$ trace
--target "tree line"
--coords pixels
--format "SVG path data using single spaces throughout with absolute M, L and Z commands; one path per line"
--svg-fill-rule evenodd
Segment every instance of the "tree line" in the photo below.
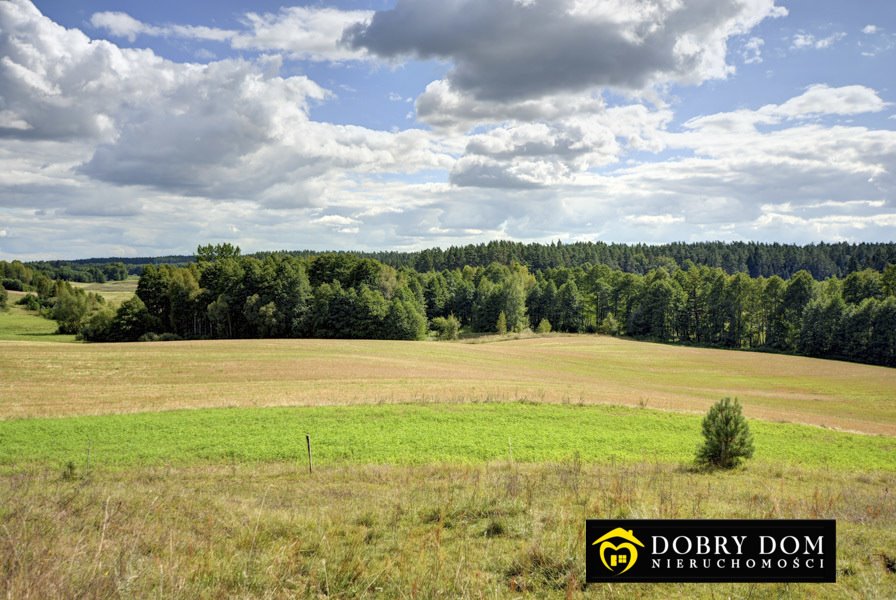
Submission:
M 673 261 L 639 274 L 601 264 L 535 269 L 513 261 L 422 271 L 350 253 L 331 253 L 304 257 L 278 252 L 244 257 L 236 246 L 199 246 L 194 261 L 185 265 L 145 265 L 135 297 L 114 309 L 100 297 L 15 263 L 0 263 L 0 275 L 23 282 L 37 293 L 24 300 L 59 322 L 60 331 L 77 334 L 87 341 L 129 341 L 141 339 L 290 337 L 400 339 L 421 339 L 433 331 L 448 339 L 461 332 L 549 331 L 599 333 L 682 344 L 795 353 L 896 366 L 896 264 L 853 271 L 844 277 L 816 278 L 803 269 L 786 278 L 775 275 L 759 277 L 686 261 L 681 266 Z
M 612 269 L 644 275 L 660 266 L 669 269 L 692 263 L 697 265 L 722 268 L 728 274 L 743 272 L 753 277 L 778 275 L 786 280 L 801 270 L 806 270 L 815 278 L 844 277 L 850 273 L 868 268 L 880 271 L 888 264 L 896 262 L 896 243 L 823 243 L 804 245 L 750 242 L 709 242 L 656 244 L 610 244 L 602 242 L 584 242 L 539 244 L 497 240 L 486 243 L 408 252 L 389 251 L 352 253 L 365 258 L 373 258 L 396 268 L 409 267 L 420 272 L 461 269 L 465 266 L 485 267 L 494 262 L 508 265 L 514 262 L 525 265 L 534 273 L 551 268 L 605 265 Z M 288 254 L 309 258 L 321 253 L 313 251 L 301 251 Z
M 840 277 L 869 268 L 880 271 L 888 264 L 896 263 L 896 243 L 823 243 L 804 245 L 750 242 L 705 242 L 657 244 L 609 244 L 602 242 L 587 242 L 538 244 L 498 240 L 486 243 L 428 249 L 417 251 L 339 252 L 362 258 L 371 258 L 395 268 L 408 267 L 419 272 L 461 269 L 465 266 L 486 267 L 494 262 L 508 265 L 515 262 L 526 266 L 533 272 L 562 267 L 574 268 L 602 264 L 614 269 L 643 275 L 658 267 L 681 268 L 690 262 L 700 266 L 719 267 L 729 274 L 742 272 L 754 277 L 769 277 L 775 274 L 787 280 L 800 270 L 806 270 L 817 280 Z M 51 278 L 72 281 L 102 281 L 123 278 L 121 274 L 140 275 L 147 266 L 166 264 L 185 266 L 195 261 L 195 256 L 173 255 L 160 257 L 124 257 L 28 262 L 27 267 L 43 272 Z M 298 251 L 262 252 L 249 255 L 262 260 L 267 254 L 283 254 L 308 259 L 325 253 L 318 251 Z

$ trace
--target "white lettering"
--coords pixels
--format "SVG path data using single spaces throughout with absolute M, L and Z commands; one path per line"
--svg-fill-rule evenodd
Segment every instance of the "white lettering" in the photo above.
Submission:
M 799 550 L 799 543 L 798 539 L 794 536 L 785 536 L 780 540 L 780 544 L 779 548 L 784 554 L 791 555 L 796 554 Z M 785 546 L 789 541 L 793 543 L 791 552 Z
M 673 549 L 677 554 L 687 554 L 691 552 L 692 546 L 692 542 L 688 537 L 684 536 L 679 536 L 674 539 L 672 543 Z M 679 548 L 679 540 L 684 540 L 687 544 L 685 551 Z
M 746 536 L 732 536 L 732 538 L 737 547 L 737 554 L 742 556 L 743 552 L 742 547 Z
M 779 569 L 780 568 L 782 569 L 787 567 L 787 560 L 782 558 L 783 559 L 779 559 L 777 564 Z
M 653 554 L 656 555 L 665 554 L 668 550 L 669 543 L 667 538 L 663 536 L 652 536 L 653 542 Z M 662 551 L 658 550 L 657 542 L 658 540 L 662 541 L 664 545 Z
M 774 553 L 776 548 L 776 542 L 774 538 L 770 536 L 760 536 L 760 554 L 766 555 Z M 766 550 L 766 539 L 771 543 L 771 550 Z
M 716 554 L 730 554 L 727 548 L 727 539 L 723 536 L 715 536 L 715 542 Z
M 709 554 L 710 550 L 709 538 L 706 536 L 697 536 L 697 554 L 700 555 Z
M 762 568 L 767 569 L 771 568 L 772 566 L 771 559 L 762 559 Z
M 662 559 L 658 559 L 654 558 L 653 560 L 652 558 L 652 568 L 661 568 Z
M 814 544 L 809 536 L 805 536 L 805 542 L 806 548 L 803 554 L 809 554 L 811 550 L 815 550 L 817 554 L 822 555 L 822 548 L 823 536 L 818 536 Z
M 755 568 L 757 562 L 753 559 L 747 559 L 746 563 L 746 567 L 751 569 Z

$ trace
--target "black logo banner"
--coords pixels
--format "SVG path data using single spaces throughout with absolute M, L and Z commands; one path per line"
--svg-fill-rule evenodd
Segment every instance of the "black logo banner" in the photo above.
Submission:
M 605 582 L 811 582 L 823 583 L 836 581 L 836 522 L 832 520 L 602 520 L 588 519 L 586 523 L 586 581 L 590 583 Z

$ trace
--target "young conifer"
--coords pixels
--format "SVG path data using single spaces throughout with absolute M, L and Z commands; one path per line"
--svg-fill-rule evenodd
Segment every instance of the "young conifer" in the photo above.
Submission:
M 703 445 L 697 450 L 696 461 L 699 465 L 723 468 L 734 468 L 742 459 L 752 457 L 754 451 L 753 440 L 739 402 L 726 397 L 712 406 L 702 422 L 702 432 L 705 439 Z

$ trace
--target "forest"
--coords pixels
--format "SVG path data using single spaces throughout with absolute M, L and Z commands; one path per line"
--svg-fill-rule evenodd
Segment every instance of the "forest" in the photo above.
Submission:
M 60 332 L 75 333 L 87 341 L 292 337 L 391 339 L 456 338 L 459 333 L 549 332 L 596 333 L 683 344 L 792 353 L 896 366 L 896 263 L 818 279 L 804 268 L 785 278 L 778 275 L 752 277 L 743 271 L 729 273 L 721 267 L 669 259 L 641 274 L 600 264 L 537 268 L 511 261 L 422 271 L 348 253 L 297 256 L 279 252 L 244 257 L 236 246 L 221 244 L 198 247 L 194 261 L 183 266 L 145 264 L 134 298 L 112 308 L 103 298 L 18 263 L 0 263 L 2 281 L 15 280 L 17 288 L 34 290 L 20 301 L 58 321 Z
M 405 252 L 393 251 L 364 252 L 344 251 L 338 253 L 373 259 L 396 268 L 409 267 L 419 272 L 461 269 L 465 266 L 485 267 L 494 262 L 505 264 L 515 262 L 527 266 L 533 273 L 547 268 L 580 267 L 603 264 L 613 269 L 642 275 L 658 267 L 682 267 L 689 261 L 697 265 L 722 268 L 728 275 L 743 271 L 752 277 L 777 275 L 786 279 L 800 270 L 806 270 L 815 278 L 844 277 L 850 273 L 868 268 L 880 271 L 889 263 L 896 263 L 896 243 L 823 243 L 804 245 L 750 242 L 713 242 L 675 243 L 654 245 L 586 242 L 538 244 L 496 240 L 486 243 Z M 142 273 L 147 266 L 164 264 L 182 266 L 195 262 L 194 255 L 171 255 L 158 257 L 122 257 L 43 261 L 27 263 L 29 268 L 43 272 L 52 279 L 100 283 Z M 274 253 L 310 259 L 325 252 L 312 250 L 284 251 Z M 261 259 L 272 252 L 260 252 L 249 255 Z

